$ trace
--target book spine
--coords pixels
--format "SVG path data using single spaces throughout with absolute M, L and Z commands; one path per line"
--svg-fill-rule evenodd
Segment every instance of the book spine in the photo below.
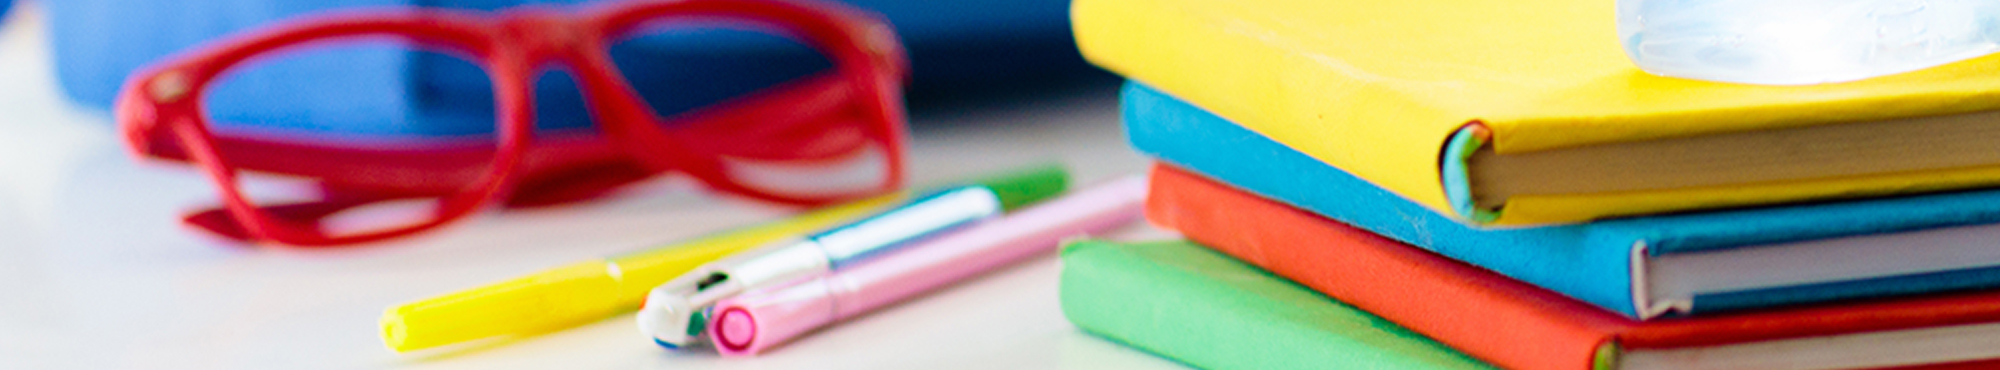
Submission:
M 1632 280 L 1632 250 L 1636 240 L 1644 239 L 1652 229 L 1641 227 L 1602 227 L 1603 223 L 1508 229 L 1479 229 L 1451 220 L 1341 170 L 1332 168 L 1260 135 L 1172 97 L 1132 83 L 1124 96 L 1124 119 L 1132 145 L 1140 151 L 1186 169 L 1329 218 L 1588 302 L 1630 317 L 1637 317 Z
M 1420 100 L 1424 93 L 1400 90 L 1378 82 L 1384 78 L 1345 64 L 1334 56 L 1306 52 L 1316 40 L 1310 27 L 1288 27 L 1279 15 L 1261 14 L 1233 1 L 1203 0 L 1079 0 L 1072 2 L 1072 22 L 1079 48 L 1086 60 L 1131 79 L 1144 82 L 1209 109 L 1245 127 L 1274 137 L 1291 138 L 1286 144 L 1441 213 L 1454 213 L 1446 197 L 1438 164 L 1445 143 L 1466 121 L 1443 109 Z
M 1257 197 L 1170 167 L 1154 167 L 1152 188 L 1147 207 L 1148 218 L 1163 227 L 1180 231 L 1188 238 L 1292 280 L 1498 366 L 1511 369 L 1583 370 L 1593 368 L 1599 351 L 1621 327 L 1614 316 L 1579 302 L 1297 209 Z

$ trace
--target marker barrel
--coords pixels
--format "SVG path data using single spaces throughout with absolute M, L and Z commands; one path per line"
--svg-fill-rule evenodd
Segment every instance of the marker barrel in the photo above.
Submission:
M 394 352 L 413 351 L 495 337 L 530 335 L 579 325 L 637 309 L 651 288 L 705 263 L 779 239 L 788 238 L 851 221 L 896 204 L 908 197 L 898 195 L 876 197 L 820 210 L 789 219 L 727 231 L 626 256 L 580 262 L 505 281 L 386 308 L 380 320 L 383 343 Z
M 758 290 L 720 301 L 715 307 L 708 334 L 724 356 L 751 356 L 837 321 L 859 315 L 1051 250 L 1068 238 L 1108 230 L 1139 219 L 1146 190 L 1143 178 L 1133 176 L 1041 204 L 998 219 L 989 220 L 832 273 L 769 289 Z
M 861 261 L 973 223 L 998 217 L 1000 213 L 1059 194 L 1067 188 L 1068 175 L 1060 166 L 1048 165 L 1009 173 L 949 189 L 876 216 L 806 238 L 810 243 L 797 247 L 818 253 L 820 260 L 811 266 L 773 261 L 769 266 L 738 266 L 761 264 L 757 261 L 739 261 L 733 258 L 701 267 L 697 271 L 652 289 L 636 320 L 641 331 L 665 348 L 678 349 L 700 341 L 710 320 L 705 318 L 712 301 L 736 295 L 738 291 L 783 286 Z M 732 274 L 736 267 L 754 270 L 770 266 L 778 270 L 750 271 L 750 275 L 765 277 L 770 281 L 737 281 Z M 796 275 L 787 271 L 805 271 Z

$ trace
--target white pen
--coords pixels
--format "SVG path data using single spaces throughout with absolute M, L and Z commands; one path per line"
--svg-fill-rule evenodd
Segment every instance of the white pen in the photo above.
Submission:
M 968 224 L 997 217 L 1006 211 L 1003 206 L 1032 202 L 1062 191 L 1062 185 L 1040 184 L 1000 191 L 985 185 L 959 187 L 939 192 L 878 215 L 808 237 L 778 242 L 701 266 L 652 290 L 637 317 L 639 328 L 661 346 L 672 349 L 686 347 L 700 340 L 707 323 L 706 310 L 716 302 L 751 289 L 781 284 L 821 275 L 859 261 Z

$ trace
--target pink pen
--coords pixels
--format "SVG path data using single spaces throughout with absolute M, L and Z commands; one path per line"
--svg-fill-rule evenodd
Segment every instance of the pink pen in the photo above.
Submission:
M 1051 251 L 1067 238 L 1109 230 L 1136 221 L 1141 214 L 1147 186 L 1142 176 L 1130 176 L 965 228 L 870 261 L 793 284 L 746 293 L 717 303 L 713 308 L 709 335 L 721 354 L 729 357 L 755 355 L 816 329 L 996 269 L 1040 253 Z

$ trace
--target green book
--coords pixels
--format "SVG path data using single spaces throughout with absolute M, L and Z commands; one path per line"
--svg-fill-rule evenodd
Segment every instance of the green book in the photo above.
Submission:
M 1495 368 L 1390 322 L 1227 256 L 1186 241 L 1155 242 L 1128 244 L 1099 241 L 1081 241 L 1066 246 L 1062 251 L 1061 304 L 1067 318 L 1082 329 L 1114 341 L 1204 369 L 1493 369 Z

